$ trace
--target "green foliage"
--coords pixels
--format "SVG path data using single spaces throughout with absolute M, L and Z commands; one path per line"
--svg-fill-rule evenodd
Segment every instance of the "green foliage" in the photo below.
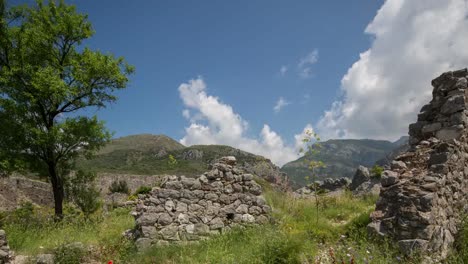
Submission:
M 251 227 L 243 229 L 235 229 L 223 235 L 214 237 L 212 239 L 192 245 L 173 245 L 162 247 L 157 247 L 151 248 L 147 251 L 130 255 L 125 259 L 125 263 L 199 263 L 299 263 L 299 256 L 303 242 L 287 234 L 278 231 L 275 226 L 265 226 L 263 227 Z
M 79 246 L 69 245 L 71 244 L 60 245 L 57 249 L 54 250 L 54 263 L 61 264 L 78 264 L 83 263 L 83 259 L 85 254 L 85 250 Z
M 168 164 L 171 168 L 175 168 L 173 167 L 177 166 L 178 162 L 176 158 L 171 154 L 170 154 L 168 158 Z
M 139 194 L 147 194 L 151 192 L 152 188 L 153 187 L 145 186 L 141 186 L 135 191 L 134 195 L 137 196 Z
M 301 263 L 299 259 L 299 254 L 302 248 L 300 240 L 288 237 L 288 236 L 280 233 L 276 238 L 269 241 L 269 243 L 265 243 L 260 250 L 261 262 L 271 264 L 286 264 Z
M 120 180 L 118 181 L 114 181 L 112 182 L 110 188 L 109 186 L 109 191 L 112 193 L 117 193 L 130 194 L 130 189 L 129 191 L 128 183 L 124 180 Z
M 384 168 L 378 165 L 374 165 L 371 170 L 371 175 L 372 177 L 381 178 L 382 174 L 384 170 Z
M 88 216 L 94 213 L 101 207 L 102 203 L 100 199 L 100 193 L 95 185 L 95 181 L 97 174 L 92 172 L 85 172 L 79 169 L 66 183 L 66 192 L 69 196 L 67 198 L 77 206 L 78 206 L 85 216 Z
M 119 260 L 121 256 L 128 254 L 128 251 L 133 249 L 132 243 L 123 238 L 121 234 L 126 230 L 134 227 L 134 218 L 129 214 L 129 210 L 120 208 L 109 212 L 105 214 L 98 212 L 86 218 L 81 214 L 75 214 L 71 212 L 72 218 L 68 213 L 62 221 L 58 222 L 54 221 L 53 211 L 43 208 L 35 208 L 29 216 L 29 224 L 25 226 L 25 222 L 10 213 L 6 216 L 6 220 L 2 228 L 7 232 L 10 247 L 19 255 L 28 255 L 33 256 L 38 254 L 53 253 L 56 248 L 76 242 L 82 243 L 86 248 L 90 246 L 96 249 L 99 249 L 99 253 L 92 257 L 102 263 L 107 263 L 108 259 Z M 73 210 L 71 206 L 67 208 Z
M 455 240 L 454 246 L 454 250 L 453 250 L 448 258 L 447 263 L 453 264 L 464 263 L 468 263 L 468 215 L 466 215 L 463 220 L 461 228 L 458 235 Z
M 116 100 L 113 91 L 127 87 L 128 77 L 134 70 L 123 59 L 93 51 L 83 45 L 83 41 L 91 37 L 94 32 L 86 15 L 77 13 L 76 8 L 63 2 L 50 1 L 46 4 L 38 0 L 36 5 L 32 6 L 23 5 L 6 10 L 3 4 L 0 13 L 0 121 L 0 150 L 1 170 L 9 171 L 24 167 L 30 171 L 49 176 L 55 193 L 54 197 L 57 202 L 56 215 L 62 216 L 63 180 L 74 166 L 74 161 L 80 154 L 89 157 L 109 140 L 111 135 L 96 117 L 88 117 L 70 114 L 89 107 L 101 108 Z

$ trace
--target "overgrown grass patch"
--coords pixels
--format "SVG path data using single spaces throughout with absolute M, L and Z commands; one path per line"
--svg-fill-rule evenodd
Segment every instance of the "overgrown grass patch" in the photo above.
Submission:
M 7 233 L 10 247 L 18 254 L 32 256 L 43 253 L 54 253 L 56 249 L 68 244 L 75 242 L 80 242 L 88 248 L 94 248 L 102 259 L 111 258 L 115 258 L 125 253 L 126 248 L 131 246 L 122 236 L 122 232 L 133 227 L 134 223 L 133 217 L 129 215 L 129 209 L 117 209 L 107 213 L 100 212 L 88 218 L 70 212 L 67 217 L 60 222 L 53 221 L 53 213 L 51 210 L 35 208 L 27 218 L 19 218 L 17 211 L 4 217 L 2 227 Z
M 303 241 L 299 237 L 286 234 L 277 229 L 275 226 L 265 226 L 263 227 L 254 227 L 232 230 L 226 234 L 215 237 L 209 240 L 190 245 L 176 245 L 161 247 L 155 247 L 141 254 L 135 254 L 128 259 L 128 263 L 273 263 L 300 263 L 299 255 L 304 247 Z

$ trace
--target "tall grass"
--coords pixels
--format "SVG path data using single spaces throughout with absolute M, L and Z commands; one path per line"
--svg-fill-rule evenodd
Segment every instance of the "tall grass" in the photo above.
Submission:
M 68 212 L 68 216 L 61 222 L 55 222 L 53 219 L 53 211 L 42 208 L 33 208 L 23 207 L 15 212 L 3 217 L 1 223 L 2 227 L 7 233 L 9 244 L 16 254 L 33 256 L 44 253 L 53 253 L 57 248 L 75 242 L 80 242 L 88 248 L 92 248 L 98 259 L 105 259 L 114 257 L 123 254 L 126 249 L 132 245 L 122 237 L 122 232 L 133 227 L 134 223 L 133 217 L 129 216 L 129 209 L 117 209 L 108 213 L 104 213 L 100 212 L 88 218 L 83 217 L 75 212 Z
M 89 219 L 84 218 L 69 208 L 66 217 L 60 224 L 53 221 L 53 211 L 43 209 L 36 209 L 28 205 L 5 217 L 0 217 L 0 228 L 6 229 L 11 248 L 18 254 L 33 256 L 42 253 L 55 253 L 65 245 L 75 242 L 81 242 L 88 249 L 86 258 L 104 262 L 112 260 L 116 263 L 269 263 L 338 263 L 342 264 L 361 263 L 418 263 L 419 259 L 403 258 L 389 241 L 376 241 L 368 237 L 366 226 L 370 222 L 369 213 L 373 210 L 376 196 L 354 197 L 349 191 L 335 197 L 320 196 L 318 215 L 316 210 L 315 199 L 296 199 L 290 194 L 276 191 L 264 185 L 266 199 L 273 209 L 274 222 L 268 225 L 238 228 L 229 232 L 195 244 L 154 247 L 142 252 L 136 252 L 134 244 L 122 237 L 122 232 L 134 226 L 134 220 L 126 209 L 117 209 L 108 213 L 98 212 Z M 447 263 L 468 263 L 468 223 L 457 239 L 455 250 Z

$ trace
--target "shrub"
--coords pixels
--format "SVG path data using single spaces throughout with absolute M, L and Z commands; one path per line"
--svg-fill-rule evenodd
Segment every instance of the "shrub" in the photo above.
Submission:
M 121 180 L 117 181 L 113 181 L 109 189 L 110 192 L 113 193 L 120 193 L 129 194 L 130 192 L 127 182 L 124 180 Z
M 78 206 L 85 216 L 89 216 L 91 214 L 95 212 L 101 207 L 102 203 L 99 198 L 100 194 L 95 185 L 94 181 L 97 175 L 91 172 L 85 172 L 79 169 L 75 175 L 70 178 L 66 187 L 67 192 L 68 196 L 67 198 L 77 206 Z
M 76 244 L 74 243 L 75 244 L 62 245 L 56 249 L 55 250 L 54 259 L 54 263 L 59 264 L 78 264 L 82 263 L 83 258 L 85 254 L 85 250 L 84 250 L 82 245 L 77 243 Z
M 294 240 L 289 238 L 284 235 L 281 235 L 277 237 L 272 237 L 268 242 L 264 244 L 263 248 L 260 252 L 262 253 L 261 259 L 263 264 L 264 263 L 278 264 L 285 263 L 300 263 L 299 258 L 299 253 L 301 250 L 301 244 L 298 240 Z
M 147 194 L 151 192 L 152 188 L 148 186 L 141 186 L 135 191 L 134 195 L 137 196 L 139 194 Z
M 372 177 L 381 178 L 382 174 L 384 170 L 384 168 L 378 165 L 375 165 L 371 170 L 371 175 Z

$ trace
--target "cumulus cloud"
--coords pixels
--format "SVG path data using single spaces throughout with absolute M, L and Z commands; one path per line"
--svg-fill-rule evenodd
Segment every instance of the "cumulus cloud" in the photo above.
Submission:
M 314 49 L 314 50 L 299 60 L 298 66 L 299 76 L 303 78 L 308 78 L 312 76 L 313 75 L 312 66 L 313 65 L 318 62 L 318 54 L 319 54 L 317 49 Z
M 251 138 L 245 135 L 248 128 L 248 124 L 240 115 L 235 112 L 231 106 L 224 103 L 217 97 L 208 95 L 206 91 L 207 85 L 201 77 L 191 80 L 187 83 L 182 83 L 179 87 L 179 94 L 186 108 L 190 108 L 198 118 L 196 119 L 190 119 L 190 125 L 185 128 L 185 136 L 179 141 L 185 145 L 208 144 L 217 144 L 228 145 L 233 147 L 269 158 L 276 164 L 280 166 L 299 157 L 296 146 L 291 146 L 285 143 L 279 134 L 271 129 L 269 125 L 265 124 L 259 134 L 259 138 Z
M 275 113 L 279 113 L 283 108 L 290 104 L 290 102 L 289 102 L 282 97 L 280 97 L 273 108 Z
M 423 105 L 430 100 L 432 89 L 430 81 L 445 71 L 462 68 L 468 66 L 468 10 L 466 0 L 413 0 L 409 1 L 399 0 L 387 0 L 380 9 L 374 19 L 367 27 L 365 32 L 373 37 L 371 48 L 360 54 L 360 58 L 349 69 L 341 81 L 343 98 L 333 103 L 331 108 L 326 111 L 316 126 L 321 134 L 329 138 L 369 138 L 394 140 L 407 133 L 409 123 L 415 121 L 417 113 Z
M 288 67 L 284 65 L 282 67 L 281 65 L 280 71 L 280 75 L 283 76 L 287 73 L 288 69 Z

